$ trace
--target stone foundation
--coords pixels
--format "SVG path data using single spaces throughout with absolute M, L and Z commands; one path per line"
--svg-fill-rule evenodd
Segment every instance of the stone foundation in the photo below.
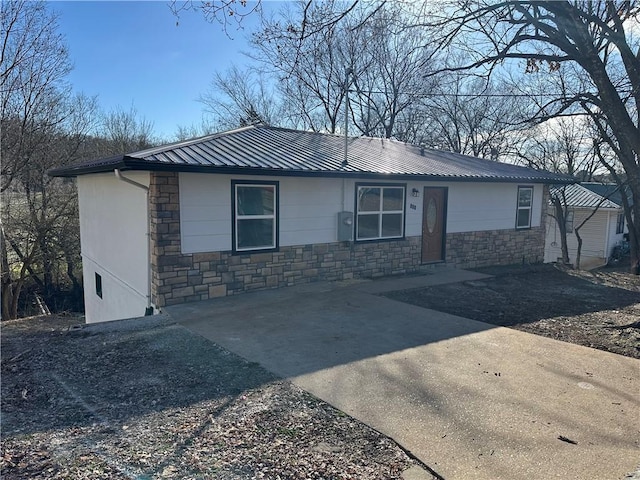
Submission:
M 278 252 L 242 254 L 234 255 L 230 252 L 220 252 L 189 254 L 167 261 L 160 259 L 157 280 L 154 284 L 156 305 L 161 306 L 200 300 L 258 290 L 276 288 L 323 280 L 327 281 L 344 280 L 354 278 L 369 278 L 413 272 L 419 268 L 420 249 L 419 238 L 415 237 L 402 241 L 367 244 L 334 243 L 279 248 Z
M 365 243 L 341 242 L 310 245 L 281 247 L 277 252 L 234 254 L 230 251 L 189 254 L 181 254 L 179 190 L 178 173 L 152 172 L 150 182 L 150 199 L 152 258 L 152 298 L 156 307 L 203 300 L 257 290 L 270 289 L 317 281 L 347 280 L 354 278 L 370 278 L 418 272 L 421 268 L 421 237 L 409 237 L 402 240 Z M 544 254 L 544 226 L 526 230 L 505 230 L 448 234 L 446 241 L 447 248 L 446 263 L 462 268 L 471 268 L 491 265 L 542 262 Z

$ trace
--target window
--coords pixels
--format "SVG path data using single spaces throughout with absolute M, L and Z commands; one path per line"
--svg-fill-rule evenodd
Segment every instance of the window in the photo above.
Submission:
M 96 272 L 95 275 L 95 286 L 96 294 L 99 298 L 103 298 L 102 289 L 102 279 L 101 275 Z
M 357 201 L 356 240 L 367 240 L 400 238 L 404 237 L 404 220 L 405 186 L 370 186 L 358 185 L 357 190 Z
M 624 213 L 619 213 L 617 217 L 616 232 L 616 234 L 620 234 L 624 233 L 624 222 L 625 220 Z
M 572 210 L 568 210 L 566 214 L 565 221 L 565 225 L 566 231 L 567 233 L 571 233 L 573 232 L 574 220 L 574 211 Z
M 250 183 L 232 182 L 234 218 L 233 231 L 233 242 L 234 251 L 240 252 L 245 251 L 277 249 L 277 240 L 278 182 L 269 183 L 255 182 Z
M 518 201 L 517 205 L 516 228 L 519 229 L 531 227 L 531 222 L 533 198 L 533 187 L 518 187 Z

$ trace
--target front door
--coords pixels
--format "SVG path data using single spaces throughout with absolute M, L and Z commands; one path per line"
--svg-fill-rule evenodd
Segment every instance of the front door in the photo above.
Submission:
M 422 262 L 426 263 L 444 261 L 445 249 L 445 236 L 446 232 L 445 227 L 446 211 L 447 189 L 444 187 L 424 187 L 423 206 L 422 239 Z

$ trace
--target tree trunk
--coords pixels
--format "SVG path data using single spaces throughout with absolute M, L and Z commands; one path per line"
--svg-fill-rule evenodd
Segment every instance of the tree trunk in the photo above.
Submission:
M 565 265 L 570 265 L 568 250 L 566 224 L 566 213 L 564 205 L 559 196 L 555 195 L 551 197 L 554 208 L 554 217 L 560 231 L 562 262 Z
M 640 208 L 637 203 L 640 201 L 640 195 L 634 199 L 634 210 L 633 214 L 635 217 L 632 222 L 628 222 L 629 230 L 630 258 L 630 270 L 632 274 L 640 275 L 640 233 L 639 235 L 640 227 Z M 632 216 L 628 214 L 627 219 Z
M 0 292 L 2 301 L 1 312 L 1 318 L 5 320 L 13 318 L 11 315 L 11 307 L 13 295 L 11 271 L 10 270 L 8 259 L 8 252 L 6 246 L 6 241 L 4 229 L 3 227 L 0 232 L 1 268 L 1 292 Z
M 18 308 L 19 300 L 21 292 L 24 282 L 23 278 L 16 280 L 12 287 L 12 295 L 9 314 L 9 319 L 18 319 Z
M 575 265 L 575 269 L 578 270 L 580 269 L 581 255 L 581 250 L 583 242 L 582 238 L 579 234 L 579 228 L 575 228 L 574 231 L 577 241 L 577 248 Z
M 625 191 L 622 192 L 623 207 L 628 226 L 629 233 L 630 255 L 630 270 L 632 274 L 640 275 L 640 178 L 629 178 L 628 182 L 632 193 L 633 205 L 629 205 Z

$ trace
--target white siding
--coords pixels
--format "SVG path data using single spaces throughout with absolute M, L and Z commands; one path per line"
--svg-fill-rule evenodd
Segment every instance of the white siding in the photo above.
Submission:
M 407 236 L 421 235 L 422 221 L 422 198 L 424 186 L 435 186 L 448 187 L 447 224 L 447 233 L 458 233 L 462 232 L 509 229 L 514 229 L 516 221 L 517 200 L 518 184 L 496 183 L 439 183 L 409 182 L 408 187 L 409 196 L 413 188 L 418 188 L 420 198 L 408 196 L 408 205 L 415 204 L 416 210 L 409 209 L 407 216 Z M 543 191 L 543 185 L 535 185 L 532 210 L 532 227 L 540 226 Z
M 231 249 L 231 224 L 232 220 L 230 180 L 221 181 L 221 176 L 213 175 L 184 173 L 179 175 L 181 241 L 183 253 L 191 253 L 211 251 L 225 251 Z
M 606 247 L 607 254 L 607 258 L 612 254 L 613 249 L 617 244 L 623 240 L 623 233 L 618 234 L 616 233 L 618 213 L 622 213 L 622 210 L 618 211 L 614 211 L 610 212 L 610 216 L 608 237 L 608 241 Z M 623 231 L 628 232 L 625 218 L 625 223 Z
M 147 211 L 146 198 L 144 190 L 119 180 L 112 174 L 93 174 L 78 177 L 78 190 L 80 209 L 80 225 L 86 319 L 88 323 L 142 316 L 147 305 L 148 279 L 147 240 Z M 145 185 L 149 185 L 149 174 L 145 172 L 127 172 L 122 175 Z M 95 290 L 95 273 L 101 274 L 103 297 L 99 299 Z
M 284 246 L 302 245 L 312 243 L 328 243 L 337 241 L 337 213 L 342 210 L 342 180 L 332 179 L 286 178 L 280 180 L 280 244 Z M 346 206 L 346 210 L 353 211 L 353 196 Z M 353 182 L 348 190 L 353 194 Z
M 280 223 L 280 246 L 289 246 L 333 242 L 337 241 L 337 213 L 344 210 L 354 212 L 356 181 L 327 178 L 311 178 L 215 175 L 180 173 L 181 230 L 183 254 L 216 251 L 228 251 L 232 249 L 231 180 L 279 181 Z M 407 236 L 420 236 L 422 229 L 422 199 L 424 186 L 448 187 L 447 233 L 471 231 L 509 229 L 515 228 L 518 184 L 501 183 L 440 183 L 384 181 L 370 183 L 407 183 L 405 232 Z M 532 227 L 540 226 L 543 186 L 535 184 L 532 217 Z M 410 193 L 414 187 L 419 191 L 419 197 L 413 197 Z
M 335 242 L 337 234 L 336 219 L 337 212 L 342 210 L 342 202 L 343 180 L 283 177 L 214 175 L 181 173 L 179 177 L 182 253 L 192 253 L 218 251 L 228 251 L 232 249 L 232 230 L 231 183 L 232 179 L 242 180 L 275 181 L 279 183 L 279 224 L 280 245 L 287 246 L 315 243 Z M 346 187 L 353 194 L 353 181 L 345 181 Z M 353 211 L 353 197 L 351 197 L 346 209 Z
M 581 268 L 589 268 L 599 266 L 605 263 L 615 243 L 615 223 L 618 211 L 606 210 L 602 209 L 598 211 L 580 228 L 579 232 L 583 241 L 581 253 Z M 545 262 L 553 262 L 562 257 L 560 233 L 555 219 L 549 216 L 548 218 L 545 247 Z M 566 234 L 570 263 L 575 264 L 578 243 L 574 231 Z M 574 209 L 574 226 L 578 226 L 592 213 L 592 209 Z

